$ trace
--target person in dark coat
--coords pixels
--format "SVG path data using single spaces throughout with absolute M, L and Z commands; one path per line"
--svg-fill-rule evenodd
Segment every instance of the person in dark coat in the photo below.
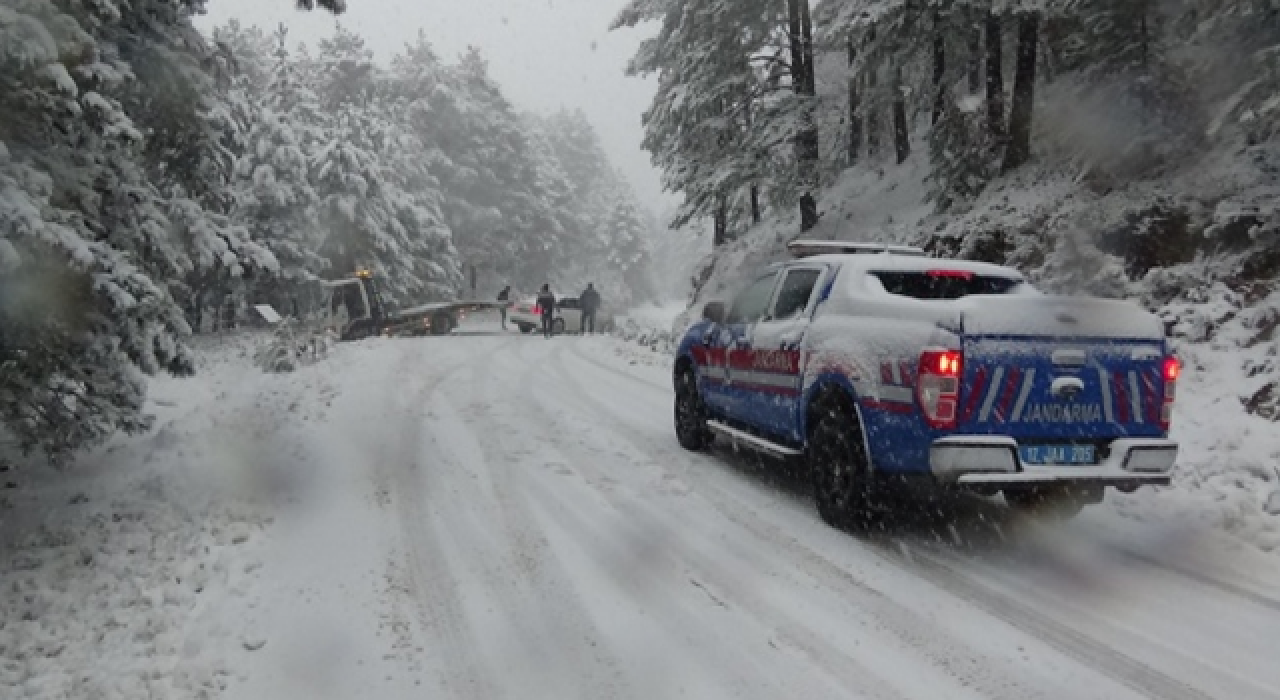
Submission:
M 581 313 L 581 329 L 583 333 L 595 333 L 595 327 L 596 315 L 599 309 L 601 302 L 601 297 L 591 282 L 582 293 L 580 297 Z
M 544 336 L 549 339 L 552 335 L 552 326 L 554 318 L 556 299 L 554 295 L 551 291 L 548 284 L 544 284 L 537 296 L 537 304 L 541 313 L 541 320 Z
M 511 293 L 511 289 L 510 285 L 506 285 L 497 297 L 497 301 L 505 303 L 500 308 L 501 326 L 503 330 L 507 330 L 507 312 L 510 300 Z

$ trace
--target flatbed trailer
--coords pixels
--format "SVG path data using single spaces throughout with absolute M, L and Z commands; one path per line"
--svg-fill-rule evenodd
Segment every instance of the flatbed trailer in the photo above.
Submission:
M 328 308 L 340 341 L 357 340 L 377 335 L 390 336 L 402 336 L 447 335 L 457 328 L 461 317 L 468 313 L 486 310 L 497 310 L 507 306 L 504 301 L 459 300 L 429 303 L 404 309 L 391 310 L 383 300 L 369 271 L 359 271 L 355 277 L 322 283 L 330 292 Z

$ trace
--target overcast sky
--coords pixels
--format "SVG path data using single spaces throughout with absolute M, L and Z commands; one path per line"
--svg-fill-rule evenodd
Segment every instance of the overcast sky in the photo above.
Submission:
M 612 161 L 632 182 L 642 200 L 657 214 L 663 207 L 658 175 L 639 146 L 642 135 L 641 117 L 654 93 L 652 82 L 627 77 L 623 70 L 647 30 L 608 31 L 608 25 L 626 0 L 348 0 L 348 11 L 338 18 L 324 11 L 298 12 L 293 0 L 208 0 L 208 14 L 196 23 L 206 31 L 233 18 L 269 29 L 283 22 L 290 29 L 290 38 L 312 45 L 332 33 L 336 20 L 361 35 L 382 63 L 423 31 L 442 57 L 454 58 L 470 45 L 479 46 L 489 61 L 492 74 L 518 108 L 546 113 L 563 107 L 582 109 L 596 128 Z

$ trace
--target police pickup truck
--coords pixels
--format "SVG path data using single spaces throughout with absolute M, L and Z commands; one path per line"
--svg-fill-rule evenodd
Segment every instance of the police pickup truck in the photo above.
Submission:
M 730 302 L 709 302 L 681 340 L 674 368 L 676 434 L 683 447 L 701 451 L 718 436 L 770 455 L 807 461 L 821 517 L 834 525 L 855 525 L 886 506 L 882 497 L 960 488 L 1002 497 L 1015 509 L 1069 516 L 1102 499 L 1106 486 L 1126 491 L 1168 483 L 1178 450 L 1168 435 L 1179 370 L 1159 318 L 1126 301 L 1041 295 L 1015 270 L 989 264 L 933 259 L 914 247 L 799 240 L 789 246 L 794 260 L 774 265 L 755 278 Z

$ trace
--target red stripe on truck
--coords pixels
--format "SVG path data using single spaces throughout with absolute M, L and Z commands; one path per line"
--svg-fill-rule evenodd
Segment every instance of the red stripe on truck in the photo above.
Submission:
M 1003 392 L 996 410 L 996 418 L 1000 421 L 1005 421 L 1009 416 L 1009 412 L 1013 400 L 1019 386 L 1022 370 L 1016 367 L 1010 368 Z
M 969 393 L 964 405 L 962 421 L 968 422 L 972 417 L 985 393 L 987 378 L 987 371 L 986 367 L 979 367 L 976 373 L 973 385 L 968 389 Z
M 1124 372 L 1114 372 L 1112 381 L 1115 395 L 1115 405 L 1118 422 L 1122 425 L 1131 422 L 1131 416 L 1129 395 L 1127 385 L 1127 378 Z

